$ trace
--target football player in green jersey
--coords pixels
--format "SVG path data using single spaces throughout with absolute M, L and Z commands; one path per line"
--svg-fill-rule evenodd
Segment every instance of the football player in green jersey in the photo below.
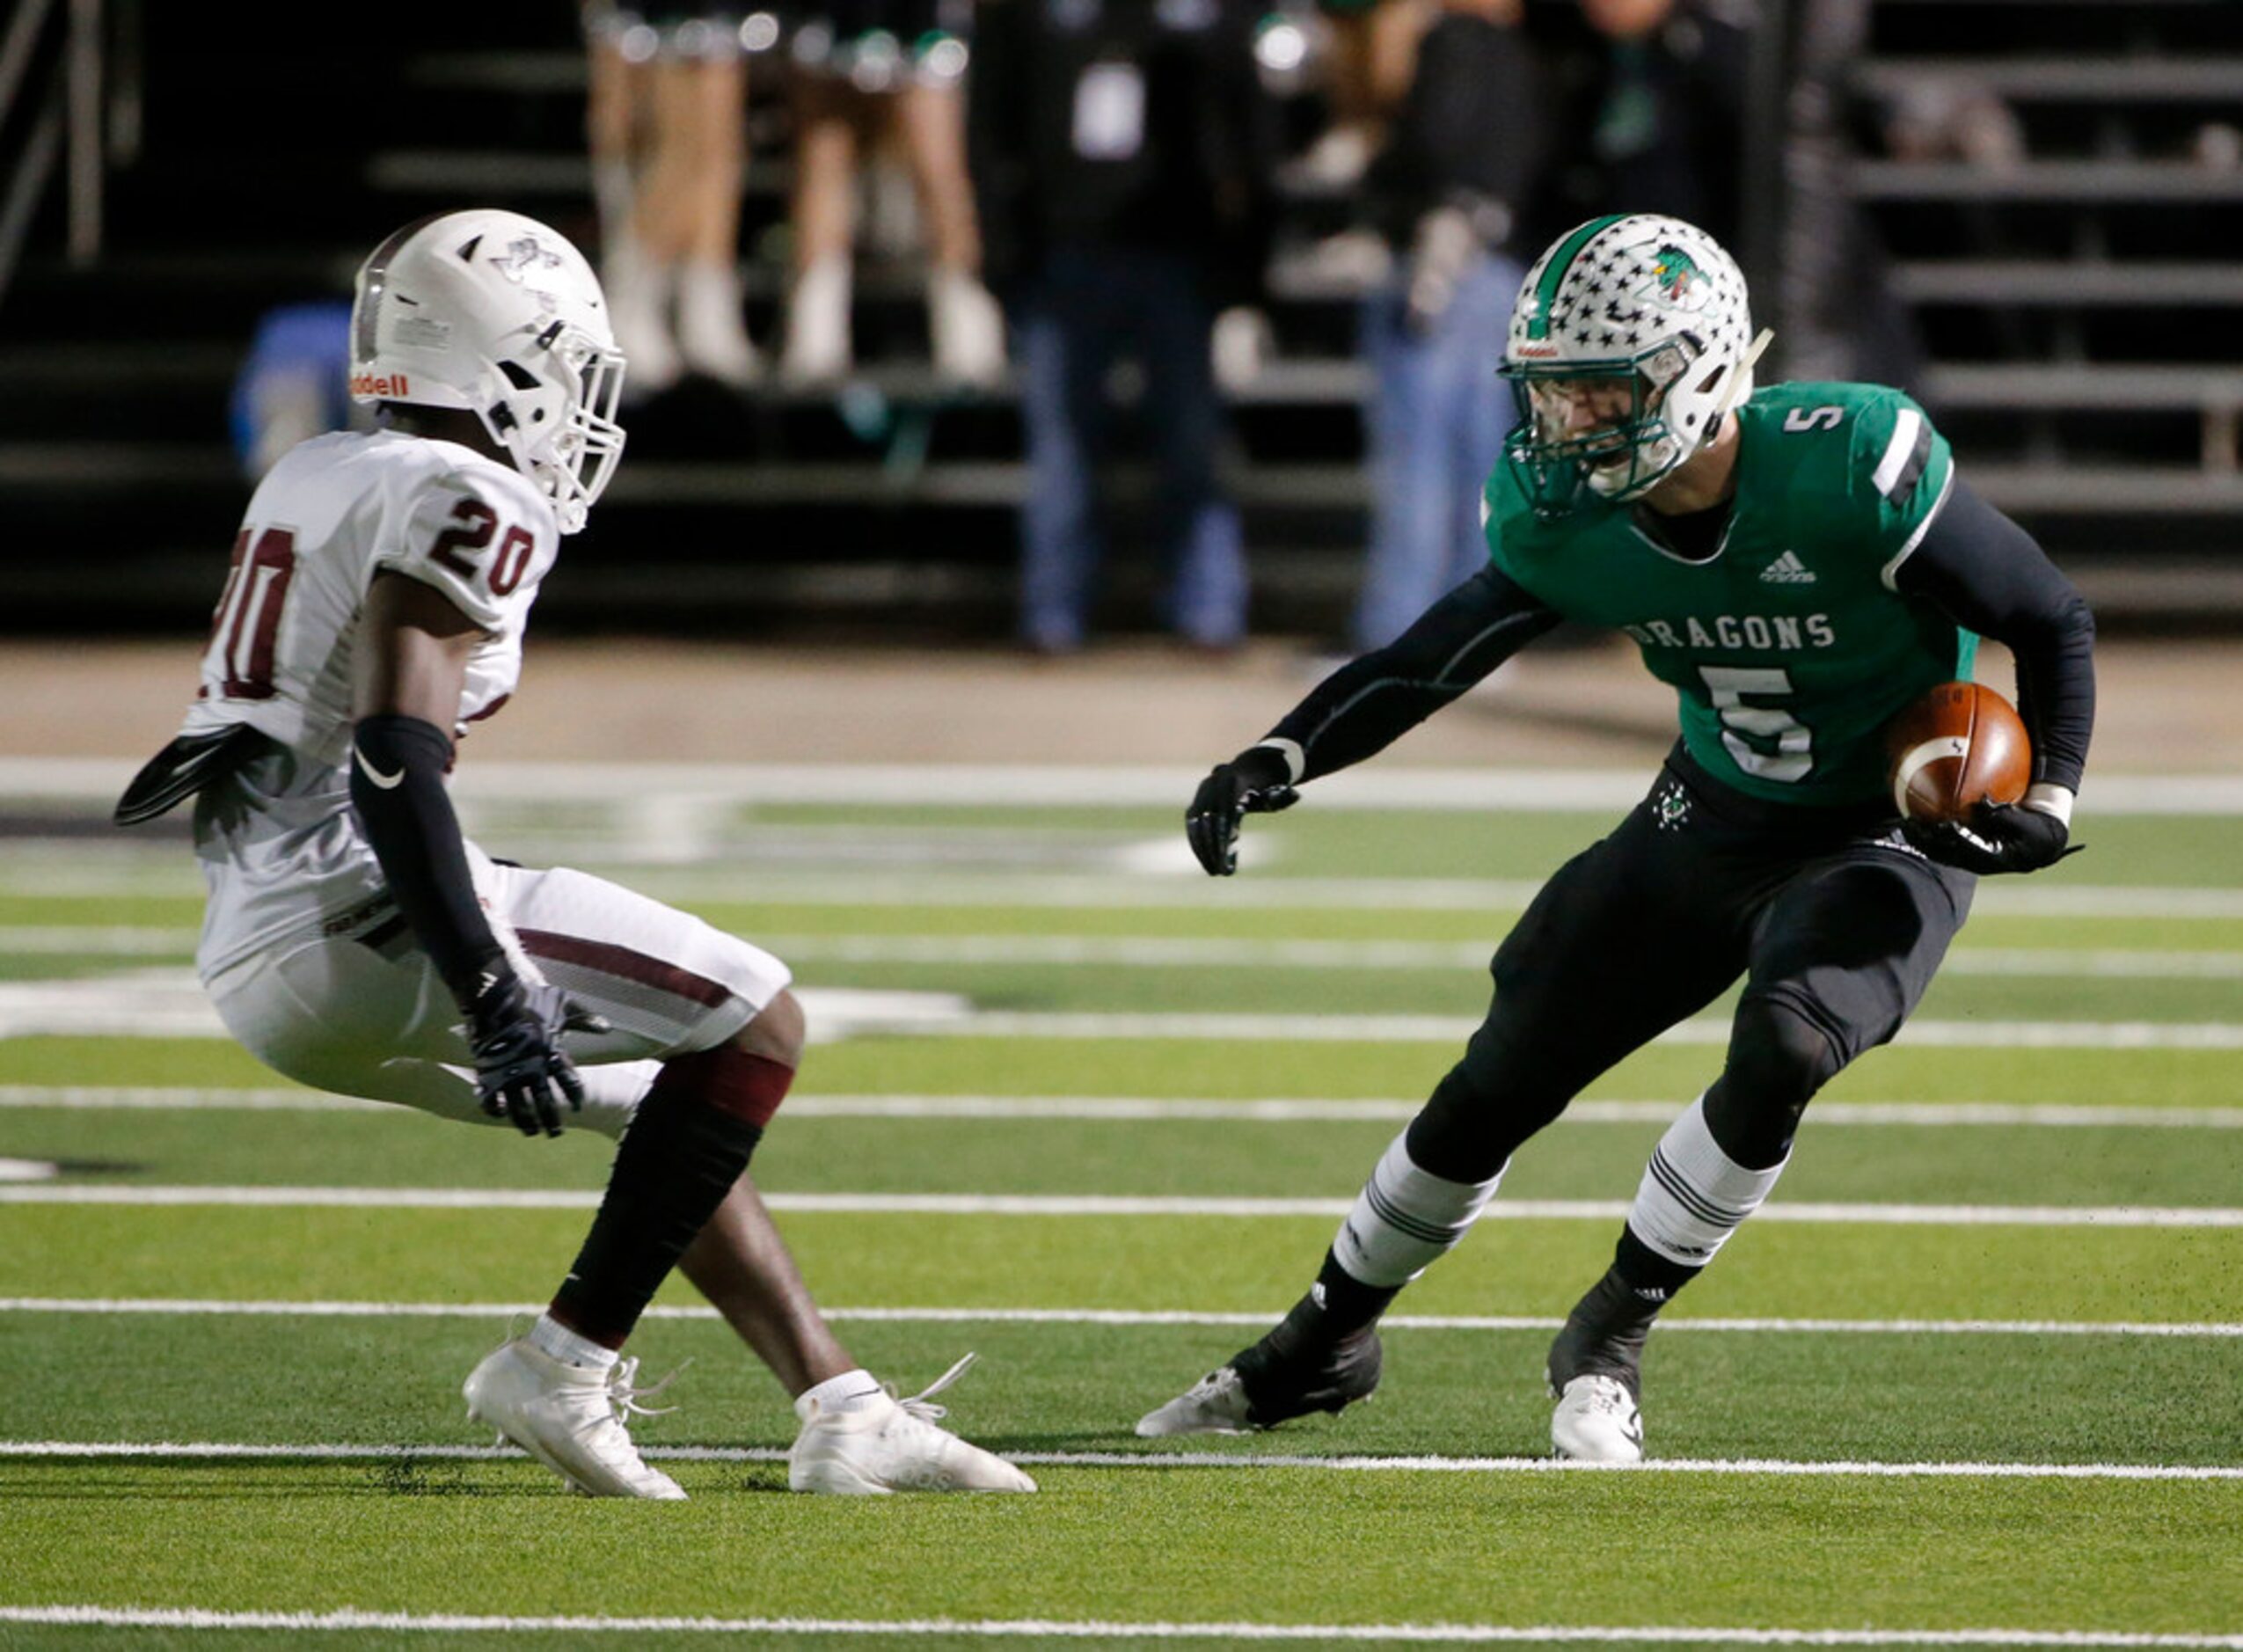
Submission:
M 1783 384 L 1756 391 L 1746 287 L 1732 259 L 1702 230 L 1669 217 L 1596 218 L 1560 238 L 1530 272 L 1514 311 L 1503 370 L 1519 397 L 1521 420 L 1483 499 L 1491 560 L 1394 642 L 1334 672 L 1259 743 L 1212 771 L 1188 808 L 1187 834 L 1207 872 L 1231 874 L 1242 815 L 1290 806 L 1300 784 L 1371 756 L 1566 618 L 1622 630 L 1679 699 L 1680 737 L 1640 806 L 1549 881 L 1494 955 L 1493 1005 L 1458 1062 L 1376 1166 L 1304 1298 L 1266 1335 L 1137 1425 L 1144 1436 L 1255 1429 L 1363 1398 L 1380 1377 L 1377 1320 L 1400 1288 L 1458 1241 L 1494 1195 L 1513 1152 L 1602 1071 L 1744 979 L 1723 1067 L 1653 1151 L 1607 1271 L 1574 1308 L 1547 1356 L 1559 1455 L 1623 1463 L 1641 1457 L 1640 1355 L 1653 1319 L 1771 1191 L 1809 1098 L 1851 1059 L 1895 1036 L 1966 917 L 1977 875 L 2037 870 L 2063 857 L 2093 716 L 2093 618 L 2031 538 L 1958 479 L 1947 443 L 1907 396 L 1866 384 Z M 2024 800 L 1945 828 L 1902 823 L 1886 785 L 1882 727 L 1927 686 L 1969 675 L 1981 633 L 2011 647 L 2035 764 Z

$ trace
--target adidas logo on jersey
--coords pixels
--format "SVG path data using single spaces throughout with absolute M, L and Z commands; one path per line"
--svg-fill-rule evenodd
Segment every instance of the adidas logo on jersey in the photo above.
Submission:
M 1799 584 L 1816 582 L 1817 576 L 1805 566 L 1794 551 L 1786 549 L 1764 569 L 1759 579 L 1764 582 Z

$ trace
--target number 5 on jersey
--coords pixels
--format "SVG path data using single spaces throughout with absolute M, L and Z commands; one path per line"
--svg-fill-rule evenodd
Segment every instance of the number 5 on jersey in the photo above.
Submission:
M 1811 731 L 1784 708 L 1743 705 L 1743 696 L 1786 699 L 1794 692 L 1786 672 L 1779 669 L 1702 665 L 1699 668 L 1723 726 L 1722 742 L 1742 771 L 1762 779 L 1794 783 L 1805 778 L 1813 767 Z

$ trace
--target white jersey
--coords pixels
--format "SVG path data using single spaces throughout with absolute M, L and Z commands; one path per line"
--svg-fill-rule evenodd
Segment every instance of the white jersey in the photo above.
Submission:
M 324 435 L 300 443 L 272 467 L 248 505 L 183 734 L 208 735 L 246 723 L 274 744 L 199 798 L 194 834 L 210 895 L 197 962 L 204 977 L 287 936 L 347 926 L 384 885 L 379 865 L 358 830 L 349 806 L 352 665 L 364 598 L 376 573 L 393 570 L 436 588 L 486 633 L 471 652 L 454 734 L 496 711 L 516 686 L 527 618 L 540 582 L 557 556 L 559 533 L 550 500 L 515 470 L 457 444 L 388 432 Z

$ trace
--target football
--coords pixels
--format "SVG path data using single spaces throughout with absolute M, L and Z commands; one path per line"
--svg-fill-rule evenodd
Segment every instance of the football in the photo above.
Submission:
M 1920 822 L 1963 820 L 1982 800 L 2012 804 L 2022 799 L 2030 779 L 2031 757 L 2029 735 L 2015 709 L 2001 694 L 1981 684 L 1959 680 L 1934 686 L 1902 711 L 1887 727 L 1886 748 L 1894 802 L 1903 816 Z

